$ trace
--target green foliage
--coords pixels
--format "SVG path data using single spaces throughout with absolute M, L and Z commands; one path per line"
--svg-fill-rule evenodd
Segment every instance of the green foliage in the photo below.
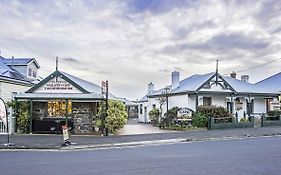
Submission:
M 13 100 L 7 103 L 8 106 L 14 108 L 12 109 L 17 109 L 17 111 L 15 111 L 16 123 L 18 132 L 27 133 L 29 130 L 30 123 L 29 118 L 29 106 L 30 106 L 28 102 L 26 101 L 17 101 Z
M 153 109 L 149 111 L 149 119 L 150 119 L 152 124 L 155 125 L 159 122 L 158 121 L 160 113 L 159 109 Z
M 198 106 L 197 111 L 197 113 L 201 113 L 207 116 L 207 117 L 218 118 L 227 118 L 231 117 L 230 113 L 228 112 L 226 108 L 219 106 Z
M 159 126 L 161 128 L 169 127 L 175 124 L 175 122 L 177 118 L 177 112 L 178 112 L 180 108 L 176 107 L 173 107 L 173 108 L 169 110 L 165 113 L 163 118 L 161 120 Z
M 275 110 L 270 110 L 272 111 L 268 111 L 267 114 L 269 116 L 280 116 L 281 115 L 281 111 Z
M 199 112 L 194 114 L 193 113 L 192 120 L 192 125 L 198 127 L 207 127 L 208 122 L 208 118 L 207 115 Z
M 249 121 L 248 120 L 247 118 L 241 118 L 240 121 L 241 123 L 245 123 Z
M 108 129 L 110 133 L 115 133 L 125 125 L 127 121 L 128 116 L 126 110 L 125 106 L 122 102 L 115 100 L 109 100 L 108 105 L 107 116 L 105 120 L 104 126 Z M 98 127 L 102 127 L 103 124 L 102 119 L 102 118 L 104 114 L 102 109 L 104 104 L 101 104 L 100 107 L 99 112 L 98 114 L 99 118 L 97 121 L 97 125 L 101 125 Z

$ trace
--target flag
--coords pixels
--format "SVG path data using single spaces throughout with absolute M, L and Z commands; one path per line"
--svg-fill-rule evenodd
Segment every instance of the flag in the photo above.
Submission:
M 0 118 L 4 124 L 5 126 L 6 128 L 7 126 L 7 118 L 6 107 L 4 102 L 1 98 L 0 100 Z

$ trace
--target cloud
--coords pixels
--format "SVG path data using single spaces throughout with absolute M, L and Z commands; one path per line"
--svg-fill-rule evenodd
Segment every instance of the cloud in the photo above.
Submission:
M 220 72 L 244 69 L 252 65 L 262 64 L 275 58 L 279 58 L 281 53 L 280 33 L 281 25 L 280 5 L 278 0 L 262 1 L 243 1 L 239 0 L 231 1 L 226 1 L 158 0 L 139 0 L 89 1 L 62 0 L 54 1 L 43 0 L 23 1 L 13 1 L 0 1 L 0 24 L 1 28 L 0 35 L 0 47 L 3 56 L 30 57 L 35 57 L 41 66 L 40 74 L 45 77 L 55 69 L 55 56 L 62 58 L 59 67 L 67 72 L 98 84 L 103 80 L 109 80 L 112 91 L 118 96 L 128 97 L 134 99 L 139 98 L 146 93 L 147 83 L 154 81 L 156 88 L 170 83 L 170 75 L 173 70 L 180 70 L 182 78 L 195 74 L 214 72 L 216 59 L 220 59 Z M 274 73 L 281 66 L 276 63 L 267 66 L 262 75 L 250 77 L 254 81 Z M 254 71 L 246 73 L 257 75 Z

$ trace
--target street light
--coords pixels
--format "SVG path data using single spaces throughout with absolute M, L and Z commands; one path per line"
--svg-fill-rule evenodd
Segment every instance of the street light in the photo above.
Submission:
M 165 90 L 161 93 L 165 95 L 166 99 L 166 105 L 167 111 L 166 111 L 167 113 L 169 108 L 168 105 L 168 95 L 170 91 L 170 89 L 167 85 L 164 89 Z

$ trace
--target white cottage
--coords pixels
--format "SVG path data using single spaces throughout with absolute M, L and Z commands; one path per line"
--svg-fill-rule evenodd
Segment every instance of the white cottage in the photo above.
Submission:
M 232 77 L 220 75 L 218 72 L 214 72 L 202 75 L 196 74 L 180 81 L 180 77 L 179 72 L 172 72 L 172 84 L 164 88 L 147 94 L 145 103 L 141 103 L 147 108 L 139 116 L 140 120 L 146 121 L 145 117 L 148 116 L 149 109 L 151 109 L 151 104 L 158 106 L 161 104 L 153 104 L 160 98 L 167 100 L 162 106 L 162 116 L 169 109 L 174 107 L 189 108 L 195 111 L 199 105 L 211 105 L 222 106 L 229 110 L 233 114 L 238 114 L 239 119 L 245 115 L 266 113 L 266 103 L 267 99 L 272 99 L 278 97 L 278 92 L 265 89 L 241 80 Z

